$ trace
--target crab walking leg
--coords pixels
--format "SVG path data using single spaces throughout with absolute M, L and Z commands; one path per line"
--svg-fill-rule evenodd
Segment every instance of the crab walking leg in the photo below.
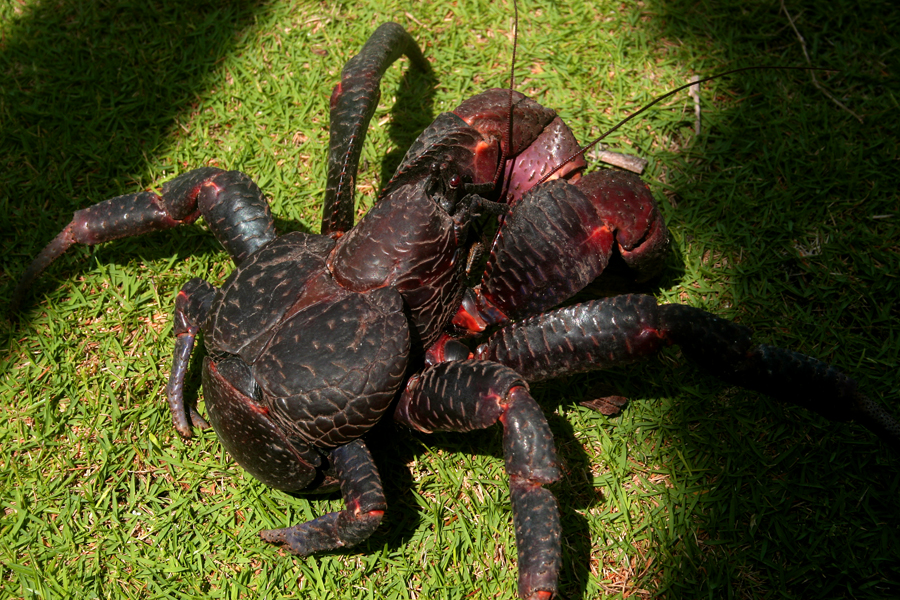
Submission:
M 259 187 L 246 175 L 237 171 L 225 171 L 212 167 L 204 167 L 183 174 L 164 184 L 159 195 L 152 192 L 142 192 L 115 197 L 76 212 L 72 220 L 63 230 L 34 260 L 24 273 L 13 293 L 12 308 L 15 313 L 35 279 L 54 261 L 74 244 L 93 245 L 114 240 L 172 228 L 182 224 L 190 224 L 202 215 L 218 240 L 238 263 L 275 237 L 274 224 L 267 202 Z
M 780 401 L 799 405 L 836 421 L 856 421 L 868 428 L 894 449 L 900 451 L 900 425 L 893 416 L 857 390 L 857 382 L 829 365 L 805 355 L 752 342 L 750 329 L 694 308 L 678 304 L 658 306 L 651 296 L 632 295 L 585 303 L 546 313 L 503 328 L 477 349 L 476 357 L 510 366 L 530 381 L 635 362 L 656 353 L 665 345 L 678 344 L 685 354 L 706 370 L 727 382 L 770 395 Z
M 669 339 L 680 346 L 686 355 L 728 382 L 769 395 L 781 401 L 795 404 L 818 413 L 833 421 L 854 421 L 866 427 L 896 451 L 900 452 L 900 423 L 882 407 L 860 392 L 856 381 L 828 364 L 802 354 L 763 344 L 754 345 L 751 341 L 751 331 L 747 328 L 717 317 L 699 309 L 682 305 L 660 306 L 660 322 Z
M 176 306 L 173 319 L 173 333 L 176 337 L 173 362 L 167 387 L 167 396 L 175 428 L 183 438 L 192 437 L 191 423 L 195 423 L 202 428 L 208 428 L 209 424 L 202 418 L 193 406 L 187 407 L 184 400 L 184 382 L 196 336 L 207 316 L 211 307 L 216 291 L 215 287 L 202 279 L 196 278 L 187 282 L 179 292 L 176 298 Z
M 327 178 L 321 232 L 325 234 L 348 231 L 353 225 L 353 215 L 356 172 L 368 126 L 377 106 L 380 96 L 380 81 L 386 69 L 402 55 L 408 56 L 413 66 L 426 72 L 431 68 L 414 39 L 399 24 L 390 22 L 382 25 L 372 34 L 358 54 L 349 60 L 342 70 L 340 83 L 334 88 L 331 98 L 331 119 Z
M 558 480 L 559 471 L 553 439 L 545 417 L 529 393 L 526 384 L 516 371 L 495 363 L 473 360 L 442 363 L 428 369 L 410 381 L 400 400 L 394 415 L 396 421 L 414 429 L 428 433 L 435 431 L 469 431 L 488 427 L 500 420 L 504 428 L 503 442 L 506 470 L 509 476 L 519 567 L 518 587 L 520 596 L 527 599 L 549 599 L 556 593 L 561 559 L 559 510 L 554 494 L 541 486 Z
M 341 511 L 327 514 L 307 522 L 292 527 L 261 531 L 260 536 L 264 541 L 284 546 L 291 552 L 300 556 L 352 546 L 365 540 L 372 534 L 381 522 L 386 506 L 383 490 L 377 468 L 368 449 L 361 438 L 332 450 L 330 457 L 340 483 L 341 492 L 346 508 Z

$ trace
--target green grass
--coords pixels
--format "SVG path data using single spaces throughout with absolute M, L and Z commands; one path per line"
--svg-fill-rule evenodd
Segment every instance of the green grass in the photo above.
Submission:
M 515 555 L 499 431 L 426 437 L 387 429 L 375 431 L 370 442 L 387 488 L 389 512 L 379 531 L 359 548 L 302 561 L 282 554 L 257 539 L 258 530 L 295 523 L 341 506 L 338 499 L 298 499 L 268 490 L 238 469 L 210 432 L 184 443 L 173 431 L 163 395 L 173 343 L 169 318 L 178 287 L 194 275 L 220 284 L 232 267 L 202 225 L 69 252 L 42 277 L 20 322 L 0 324 L 7 351 L 0 361 L 0 597 L 49 598 L 515 598 Z M 436 67 L 433 80 L 392 67 L 364 154 L 359 203 L 368 206 L 414 136 L 436 115 L 486 87 L 505 85 L 510 57 L 511 8 L 506 2 L 411 3 L 381 0 L 348 3 L 133 0 L 0 2 L 0 117 L 1 311 L 26 265 L 78 209 L 115 195 L 151 188 L 196 166 L 214 165 L 246 171 L 265 189 L 281 229 L 317 230 L 324 185 L 329 95 L 343 65 L 381 21 L 396 19 L 412 32 Z M 863 119 L 858 121 L 812 85 L 809 72 L 769 71 L 733 75 L 702 87 L 703 132 L 694 135 L 692 102 L 682 93 L 616 133 L 608 143 L 651 160 L 646 175 L 672 228 L 673 250 L 665 275 L 651 290 L 658 298 L 702 307 L 754 328 L 760 340 L 815 355 L 855 375 L 870 394 L 900 415 L 897 368 L 900 363 L 900 197 L 897 190 L 900 15 L 889 2 L 788 3 L 814 65 L 841 70 L 817 75 L 830 92 Z M 674 349 L 644 365 L 533 386 L 546 411 L 564 464 L 564 478 L 553 486 L 564 512 L 562 598 L 885 598 L 900 594 L 900 461 L 863 429 L 825 420 L 701 375 Z M 517 87 L 560 112 L 583 141 L 690 76 L 757 64 L 806 65 L 800 44 L 777 2 L 665 1 L 521 3 Z M 611 420 L 576 405 L 609 385 L 633 400 L 624 415 Z

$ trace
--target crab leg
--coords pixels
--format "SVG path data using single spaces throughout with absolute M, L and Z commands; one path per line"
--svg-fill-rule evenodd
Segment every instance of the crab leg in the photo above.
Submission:
M 872 431 L 893 448 L 900 451 L 900 424 L 885 410 L 857 390 L 857 382 L 829 365 L 808 356 L 752 342 L 750 329 L 694 308 L 676 304 L 660 306 L 650 296 L 630 295 L 581 304 L 542 314 L 501 329 L 478 348 L 476 357 L 508 365 L 530 381 L 635 362 L 655 353 L 668 344 L 678 344 L 684 353 L 706 370 L 730 383 L 767 394 L 780 401 L 799 405 L 836 421 L 855 420 Z
M 208 428 L 209 424 L 202 418 L 193 406 L 187 407 L 184 401 L 184 382 L 196 336 L 209 312 L 217 289 L 198 277 L 187 282 L 177 294 L 173 322 L 173 333 L 176 337 L 173 362 L 167 387 L 167 396 L 175 428 L 184 439 L 192 436 L 191 424 L 195 423 L 202 428 Z
M 285 546 L 291 552 L 300 556 L 352 546 L 367 539 L 380 524 L 386 505 L 379 474 L 369 451 L 361 438 L 336 448 L 331 453 L 331 460 L 335 468 L 345 506 L 344 510 L 327 514 L 307 522 L 292 527 L 261 531 L 260 536 L 264 541 Z
M 359 53 L 348 61 L 342 71 L 341 81 L 334 89 L 330 100 L 331 118 L 327 181 L 321 233 L 346 232 L 353 226 L 353 216 L 355 185 L 357 169 L 368 125 L 380 99 L 380 81 L 386 69 L 402 55 L 408 56 L 413 66 L 426 72 L 430 70 L 430 66 L 413 38 L 398 24 L 389 22 L 382 25 L 371 35 Z
M 435 431 L 469 431 L 488 427 L 500 420 L 504 428 L 503 445 L 507 472 L 510 479 L 510 492 L 516 536 L 519 571 L 518 587 L 520 597 L 528 599 L 547 599 L 555 596 L 561 560 L 560 538 L 561 534 L 558 506 L 553 494 L 542 486 L 559 479 L 559 469 L 551 432 L 541 409 L 529 394 L 527 385 L 517 372 L 493 362 L 468 360 L 442 363 L 430 368 L 411 380 L 401 398 L 394 415 L 395 420 L 411 428 L 428 433 Z
M 202 214 L 218 240 L 238 263 L 275 237 L 274 224 L 267 202 L 259 187 L 246 175 L 237 171 L 225 171 L 212 167 L 204 167 L 183 174 L 164 184 L 159 195 L 152 192 L 143 192 L 115 197 L 76 212 L 72 220 L 63 230 L 34 260 L 24 273 L 13 293 L 12 307 L 15 312 L 34 281 L 44 269 L 74 244 L 93 245 L 114 240 L 172 228 L 182 224 L 191 224 Z

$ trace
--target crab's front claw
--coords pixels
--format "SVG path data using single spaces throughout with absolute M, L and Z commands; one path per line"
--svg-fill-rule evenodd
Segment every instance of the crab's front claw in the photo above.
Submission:
M 669 245 L 668 230 L 656 203 L 646 183 L 633 173 L 609 169 L 604 169 L 587 174 L 576 183 L 577 188 L 590 199 L 598 212 L 602 223 L 614 234 L 616 247 L 623 260 L 628 266 L 637 282 L 647 281 L 658 275 L 663 268 Z
M 646 281 L 659 273 L 668 247 L 668 231 L 648 187 L 634 174 L 605 170 L 588 174 L 574 183 L 564 180 L 549 181 L 528 191 L 505 218 L 495 240 L 480 284 L 466 295 L 452 323 L 464 333 L 480 332 L 491 326 L 542 313 L 576 294 L 603 272 L 614 252 L 618 253 L 631 270 L 636 281 Z

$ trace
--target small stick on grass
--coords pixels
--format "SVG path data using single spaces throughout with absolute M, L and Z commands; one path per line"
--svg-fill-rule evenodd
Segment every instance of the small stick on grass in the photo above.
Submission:
M 694 84 L 689 89 L 689 94 L 694 103 L 695 123 L 695 135 L 698 136 L 701 134 L 701 114 L 700 97 L 699 93 L 700 89 L 698 83 L 700 79 L 698 75 L 694 75 L 691 80 Z
M 818 89 L 840 108 L 855 118 L 861 123 L 863 122 L 862 117 L 858 115 L 842 103 L 823 87 L 818 81 L 813 70 L 810 73 L 813 85 Z M 813 66 L 807 51 L 805 40 L 796 27 L 793 20 L 784 3 L 784 0 L 780 1 L 782 11 L 784 12 L 790 25 L 800 42 L 802 50 L 808 64 Z

